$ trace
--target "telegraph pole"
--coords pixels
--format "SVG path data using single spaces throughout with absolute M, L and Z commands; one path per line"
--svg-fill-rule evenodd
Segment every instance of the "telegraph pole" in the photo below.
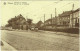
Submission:
M 44 15 L 44 31 L 45 29 L 45 13 Z
M 51 15 L 51 23 L 53 29 L 53 22 L 52 13 Z
M 56 28 L 57 29 L 57 20 L 56 13 L 56 7 L 55 10 L 55 30 Z M 56 29 L 56 32 L 57 34 L 57 32 L 58 31 Z
M 72 6 L 72 29 L 73 27 L 73 16 L 74 4 Z
M 26 17 L 26 22 L 27 20 L 27 15 Z
M 56 7 L 55 9 L 55 18 L 56 16 Z
M 28 31 L 28 27 L 26 23 L 26 30 Z M 26 21 L 27 23 L 27 15 L 26 17 Z

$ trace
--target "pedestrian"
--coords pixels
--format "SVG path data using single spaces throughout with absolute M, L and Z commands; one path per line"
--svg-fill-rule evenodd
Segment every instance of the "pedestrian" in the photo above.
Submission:
M 1 46 L 3 46 L 4 45 L 2 41 L 1 42 Z

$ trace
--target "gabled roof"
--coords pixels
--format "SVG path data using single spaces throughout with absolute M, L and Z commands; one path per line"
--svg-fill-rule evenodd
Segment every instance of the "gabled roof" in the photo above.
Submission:
M 73 12 L 78 12 L 80 9 L 79 7 L 78 9 Z
M 76 12 L 80 10 L 80 8 L 79 8 L 76 10 L 71 11 L 73 10 L 70 11 L 66 11 L 61 14 L 59 14 L 59 17 L 69 16 L 71 14 Z
M 20 18 L 25 19 L 21 14 L 16 17 L 16 18 Z
M 47 22 L 51 22 L 52 20 L 56 20 L 57 16 L 56 18 L 54 17 L 51 19 L 49 19 L 44 22 L 46 23 Z
M 73 12 L 71 11 L 67 11 L 63 12 L 63 13 L 58 16 L 60 17 L 67 16 L 71 14 Z
M 45 21 L 45 23 L 50 21 L 50 23 L 52 19 L 49 19 Z

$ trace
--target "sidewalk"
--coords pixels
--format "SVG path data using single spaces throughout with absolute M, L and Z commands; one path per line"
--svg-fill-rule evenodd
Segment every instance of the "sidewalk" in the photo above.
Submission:
M 47 33 L 60 35 L 68 36 L 75 37 L 79 37 L 79 34 L 74 34 L 62 32 L 57 32 L 53 31 L 55 32 L 51 31 L 50 31 L 38 30 L 37 32 Z M 37 31 L 25 30 L 15 30 L 13 31 L 25 32 L 35 32 Z
M 67 36 L 78 37 L 80 36 L 78 34 L 74 34 L 62 32 L 56 32 L 48 31 L 38 30 L 41 32 L 49 33 L 54 34 Z
M 4 45 L 2 46 L 1 47 L 1 51 L 18 51 L 16 49 L 4 41 L 2 39 L 2 41 Z

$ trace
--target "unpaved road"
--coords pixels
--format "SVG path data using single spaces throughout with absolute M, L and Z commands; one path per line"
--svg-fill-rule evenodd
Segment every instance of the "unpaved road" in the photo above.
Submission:
M 25 32 L 21 31 L 12 31 L 2 30 L 1 33 L 2 40 L 6 41 L 6 42 L 18 50 L 46 50 L 59 51 L 79 51 L 79 37 L 73 37 L 61 35 L 54 34 L 48 33 L 38 32 L 30 31 L 26 32 L 28 31 Z

